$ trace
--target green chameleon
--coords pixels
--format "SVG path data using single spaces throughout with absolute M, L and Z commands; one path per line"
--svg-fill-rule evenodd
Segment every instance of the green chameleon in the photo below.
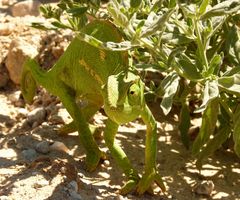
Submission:
M 41 85 L 54 95 L 58 96 L 74 121 L 64 126 L 59 132 L 70 132 L 76 130 L 78 131 L 80 140 L 86 151 L 86 170 L 93 171 L 105 156 L 103 152 L 98 147 L 91 130 L 91 126 L 88 122 L 91 117 L 103 106 L 108 118 L 104 133 L 104 140 L 116 162 L 127 176 L 128 180 L 120 191 L 123 195 L 135 190 L 137 194 L 142 194 L 147 191 L 151 191 L 151 186 L 155 181 L 162 190 L 165 190 L 161 177 L 157 172 L 156 167 L 157 139 L 157 127 L 156 122 L 144 99 L 144 84 L 134 70 L 129 68 L 128 55 L 126 51 L 121 52 L 104 50 L 93 46 L 83 41 L 76 37 L 70 44 L 65 52 L 54 66 L 47 72 L 41 69 L 34 59 L 28 59 L 25 64 L 23 69 L 21 83 L 21 88 L 24 99 L 30 104 L 35 94 L 37 83 Z M 115 138 L 119 125 L 129 122 L 139 117 L 140 115 L 147 127 L 145 157 L 145 163 L 144 174 L 140 177 L 131 164 L 128 158 L 120 146 L 116 143 Z M 121 36 L 115 27 L 109 22 L 97 20 L 90 23 L 83 28 L 82 32 L 95 38 L 103 42 L 109 41 L 118 43 L 122 40 Z

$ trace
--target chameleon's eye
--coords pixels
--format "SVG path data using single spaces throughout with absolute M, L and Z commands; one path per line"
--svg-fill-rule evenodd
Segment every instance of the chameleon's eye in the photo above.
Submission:
M 132 95 L 136 94 L 135 93 L 135 91 L 131 90 L 129 93 Z

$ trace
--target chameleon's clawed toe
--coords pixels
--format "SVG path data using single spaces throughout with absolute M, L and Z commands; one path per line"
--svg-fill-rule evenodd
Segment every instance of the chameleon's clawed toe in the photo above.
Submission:
M 165 186 L 160 175 L 157 172 L 153 171 L 152 173 L 144 174 L 140 181 L 139 182 L 136 188 L 136 192 L 139 196 L 140 195 L 146 192 L 147 192 L 151 194 L 153 194 L 153 192 L 152 187 L 151 187 L 154 182 L 160 187 L 163 192 L 166 190 Z
M 87 154 L 85 163 L 85 167 L 86 171 L 92 172 L 93 171 L 94 171 L 101 162 L 101 161 L 106 160 L 107 157 L 105 152 L 99 151 L 101 152 L 95 153 L 91 153 Z
M 126 195 L 126 194 L 130 193 L 130 192 L 135 190 L 138 182 L 137 180 L 131 180 L 133 179 L 129 180 L 128 180 L 120 190 L 120 194 L 122 195 Z

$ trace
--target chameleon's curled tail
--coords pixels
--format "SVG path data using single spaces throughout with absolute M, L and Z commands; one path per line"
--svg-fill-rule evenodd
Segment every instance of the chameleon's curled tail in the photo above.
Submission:
M 21 77 L 21 83 L 20 81 L 21 87 L 21 91 L 24 98 L 27 103 L 32 103 L 34 97 L 36 92 L 37 84 L 35 75 L 34 75 L 36 71 L 40 71 L 40 68 L 36 61 L 33 59 L 27 59 L 24 64 Z

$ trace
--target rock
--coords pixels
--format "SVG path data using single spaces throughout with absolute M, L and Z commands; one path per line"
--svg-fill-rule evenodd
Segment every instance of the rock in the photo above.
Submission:
M 57 151 L 61 151 L 67 153 L 69 152 L 69 149 L 65 146 L 66 145 L 61 142 L 57 141 L 56 141 L 50 146 L 50 150 Z
M 37 47 L 35 47 L 27 42 L 20 38 L 19 38 L 12 40 L 12 41 L 10 45 L 6 61 L 6 66 L 8 70 L 10 77 L 11 80 L 16 84 L 20 84 L 21 74 L 23 65 L 27 58 L 29 57 L 33 58 L 38 55 Z
M 23 158 L 27 161 L 30 162 L 34 161 L 37 157 L 37 152 L 33 149 L 26 149 L 28 150 L 23 150 L 22 153 Z
M 0 36 L 5 36 L 10 35 L 13 31 L 15 27 L 13 24 L 9 23 L 0 23 Z
M 70 195 L 72 200 L 82 200 L 82 199 L 81 195 L 76 192 L 72 190 L 69 190 L 69 195 Z
M 68 184 L 68 188 L 71 189 L 76 192 L 78 191 L 78 185 L 76 181 L 72 181 Z
M 0 200 L 9 200 L 8 196 L 0 196 Z
M 196 194 L 201 195 L 211 196 L 212 193 L 214 188 L 214 183 L 211 181 L 205 181 L 207 180 L 203 181 L 197 184 L 194 188 L 195 189 L 193 189 Z
M 35 189 L 45 187 L 43 186 L 48 186 L 49 184 L 50 183 L 46 180 L 39 180 L 39 181 L 33 184 L 33 186 Z
M 50 151 L 50 147 L 49 142 L 45 141 L 41 141 L 43 142 L 39 142 L 36 146 L 36 150 L 37 152 L 45 154 L 49 152 Z
M 7 85 L 8 79 L 9 81 L 9 78 L 6 68 L 4 68 L 0 66 L 0 88 L 1 88 Z
M 39 13 L 39 8 L 41 4 L 42 3 L 36 0 L 27 0 L 25 1 L 19 2 L 13 5 L 11 10 L 13 17 L 22 17 L 28 15 L 37 16 L 41 13 Z
M 35 127 L 43 122 L 46 118 L 46 112 L 45 108 L 39 107 L 41 108 L 37 108 L 32 111 L 29 113 L 28 113 L 27 117 L 26 122 L 23 123 L 27 123 L 31 126 L 33 126 L 34 124 Z

